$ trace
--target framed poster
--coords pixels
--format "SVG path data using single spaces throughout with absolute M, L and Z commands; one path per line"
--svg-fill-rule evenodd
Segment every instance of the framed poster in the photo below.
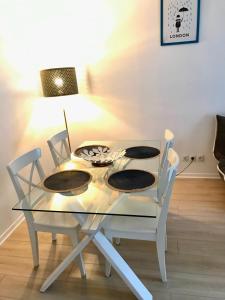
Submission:
M 182 44 L 189 43 L 197 43 L 199 40 L 199 31 L 200 9 L 200 0 L 161 0 L 161 46 Z

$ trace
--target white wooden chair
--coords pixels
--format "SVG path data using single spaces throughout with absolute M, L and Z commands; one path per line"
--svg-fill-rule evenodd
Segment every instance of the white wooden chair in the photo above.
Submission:
M 124 196 L 125 198 L 122 205 L 128 208 L 130 205 L 133 212 L 136 204 L 137 212 L 140 205 L 140 201 L 146 201 L 146 209 L 148 209 L 149 202 L 153 202 L 156 206 L 157 212 L 157 218 L 146 218 L 124 217 L 122 218 L 113 216 L 104 226 L 104 233 L 108 240 L 112 242 L 114 238 L 121 238 L 151 241 L 155 241 L 156 243 L 159 265 L 161 276 L 163 282 L 167 281 L 165 260 L 166 240 L 166 224 L 170 199 L 171 197 L 173 185 L 176 176 L 176 172 L 179 162 L 179 158 L 176 152 L 171 147 L 168 151 L 168 156 L 165 162 L 164 170 L 166 169 L 165 177 L 160 179 L 163 191 L 160 194 L 159 203 L 155 203 L 147 193 L 143 194 L 142 193 L 128 194 Z M 109 277 L 111 272 L 111 265 L 106 261 L 106 276 Z
M 175 140 L 173 132 L 168 129 L 166 129 L 164 133 L 164 148 L 162 156 L 160 163 L 159 171 L 157 181 L 158 181 L 157 184 L 154 188 L 150 189 L 149 192 L 156 202 L 159 202 L 160 197 L 161 199 L 161 195 L 163 188 L 163 181 L 164 181 L 167 170 L 168 165 L 167 161 L 169 149 L 173 148 L 175 143 Z
M 164 133 L 164 138 L 165 144 L 164 148 L 163 153 L 160 164 L 159 177 L 163 169 L 167 159 L 169 149 L 174 147 L 175 142 L 175 138 L 173 132 L 171 130 L 167 129 L 166 129 Z
M 67 130 L 65 130 L 58 133 L 53 136 L 47 141 L 53 160 L 56 167 L 58 166 L 66 160 L 70 158 L 70 152 L 68 142 L 68 134 Z
M 44 191 L 40 189 L 37 185 L 45 176 L 39 160 L 41 156 L 41 150 L 37 148 L 19 157 L 8 164 L 7 169 L 19 199 L 22 205 L 28 206 L 36 205 L 44 194 Z M 38 267 L 39 263 L 38 237 L 37 232 L 51 232 L 54 241 L 56 233 L 68 235 L 71 239 L 73 247 L 77 245 L 79 240 L 78 235 L 79 224 L 71 215 L 66 213 L 38 212 L 33 213 L 30 211 L 24 211 L 25 217 L 27 224 L 31 243 L 34 267 Z M 82 255 L 80 254 L 76 260 L 79 266 L 82 277 L 86 276 Z M 24 196 L 32 192 L 32 203 L 27 203 L 27 197 Z M 24 176 L 24 170 L 26 173 Z M 26 188 L 28 188 L 26 192 Z
M 153 198 L 155 202 L 159 202 L 160 197 L 161 199 L 161 194 L 163 190 L 165 178 L 167 170 L 167 165 L 168 167 L 167 161 L 168 153 L 169 149 L 174 147 L 175 142 L 175 138 L 173 133 L 171 130 L 167 129 L 165 129 L 164 136 L 164 148 L 162 157 L 160 163 L 159 172 L 157 180 L 158 181 L 156 186 L 152 188 L 148 191 L 148 194 Z M 120 243 L 120 239 L 116 237 L 115 242 L 118 246 Z
M 159 171 L 158 178 L 157 190 L 152 189 L 152 195 L 157 203 L 158 202 L 159 202 L 161 198 L 164 188 L 164 182 L 166 178 L 167 169 L 168 165 L 168 155 L 169 149 L 171 149 L 174 147 L 175 141 L 174 135 L 172 131 L 168 129 L 166 129 L 164 135 L 164 139 L 165 143 L 162 157 L 161 159 Z

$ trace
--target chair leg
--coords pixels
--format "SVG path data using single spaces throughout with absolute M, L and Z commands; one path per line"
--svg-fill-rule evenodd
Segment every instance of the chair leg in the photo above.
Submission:
M 56 241 L 57 240 L 56 235 L 56 233 L 52 233 L 52 241 Z
M 158 259 L 159 263 L 159 267 L 162 281 L 165 282 L 167 281 L 166 269 L 165 258 L 165 240 L 163 239 L 161 239 L 156 241 L 157 251 Z
M 105 263 L 105 275 L 108 279 L 111 275 L 111 265 L 106 258 Z M 113 238 L 112 237 L 108 237 L 106 234 L 107 239 L 112 243 L 113 243 Z
M 165 251 L 169 250 L 168 249 L 168 245 L 167 234 L 165 234 Z
M 86 278 L 86 274 L 85 265 L 83 259 L 82 253 L 81 253 L 76 257 L 75 261 L 78 265 L 80 270 L 81 276 L 81 277 Z M 71 240 L 73 247 L 76 247 L 79 241 L 78 237 L 78 233 L 75 229 L 74 232 L 71 234 L 70 235 Z
M 38 238 L 37 231 L 34 230 L 28 226 L 28 228 L 31 244 L 33 260 L 33 263 L 34 267 L 40 266 L 39 265 L 39 255 Z

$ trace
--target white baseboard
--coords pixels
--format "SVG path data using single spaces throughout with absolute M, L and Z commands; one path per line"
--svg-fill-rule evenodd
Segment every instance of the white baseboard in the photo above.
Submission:
M 0 246 L 13 232 L 24 220 L 24 215 L 22 214 L 5 230 L 0 236 Z
M 183 173 L 176 177 L 179 178 L 191 178 L 195 179 L 193 178 L 213 179 L 221 179 L 218 173 Z

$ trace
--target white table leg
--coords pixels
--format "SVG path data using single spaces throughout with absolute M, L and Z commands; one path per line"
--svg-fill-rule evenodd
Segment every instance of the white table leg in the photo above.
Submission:
M 68 266 L 70 263 L 74 261 L 74 260 L 88 244 L 92 239 L 92 236 L 85 236 L 81 241 L 71 252 L 59 265 L 50 275 L 45 281 L 41 287 L 40 290 L 41 292 L 45 292 L 48 288 L 59 276 Z
M 152 300 L 152 296 L 151 294 L 132 270 L 129 266 L 112 245 L 107 239 L 101 232 L 97 232 L 95 235 L 85 236 L 82 240 L 71 252 L 63 261 L 53 272 L 45 281 L 41 287 L 40 291 L 44 293 L 47 289 L 58 277 L 67 267 L 81 252 L 88 244 L 92 240 L 96 246 L 109 262 L 133 293 L 139 300 Z
M 116 250 L 103 234 L 101 232 L 97 232 L 99 233 L 96 233 L 92 240 L 93 242 L 96 246 L 109 262 L 133 293 L 139 300 L 151 300 L 153 299 L 151 294 L 136 275 L 125 261 Z

